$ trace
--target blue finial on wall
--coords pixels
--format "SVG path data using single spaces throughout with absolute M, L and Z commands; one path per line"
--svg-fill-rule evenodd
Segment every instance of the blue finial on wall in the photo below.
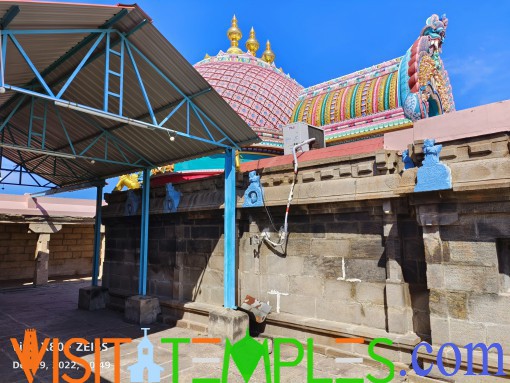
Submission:
M 131 190 L 131 189 L 127 191 L 127 198 L 125 204 L 124 214 L 125 216 L 129 216 L 136 215 L 138 211 L 139 204 L 141 199 L 136 190 Z
M 404 170 L 405 170 L 416 167 L 412 159 L 409 155 L 409 150 L 407 149 L 402 152 L 402 159 L 404 163 Z
M 442 149 L 442 145 L 435 145 L 435 139 L 426 139 L 424 141 L 423 150 L 425 158 L 422 163 L 422 167 L 418 168 L 417 175 L 417 183 L 414 190 L 415 192 L 419 192 L 452 189 L 452 184 L 451 169 L 446 165 L 440 162 L 439 158 L 439 154 Z
M 243 207 L 259 207 L 263 206 L 263 190 L 260 182 L 260 178 L 254 170 L 249 173 L 249 179 L 250 183 L 244 194 L 244 200 Z
M 166 194 L 164 206 L 164 211 L 165 213 L 176 212 L 180 202 L 181 194 L 181 193 L 176 190 L 171 183 L 169 183 L 165 185 L 166 190 Z

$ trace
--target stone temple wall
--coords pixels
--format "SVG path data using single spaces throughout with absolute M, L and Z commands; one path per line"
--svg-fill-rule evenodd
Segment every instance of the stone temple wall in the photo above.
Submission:
M 415 193 L 416 168 L 406 170 L 397 151 L 382 150 L 375 153 L 322 159 L 301 163 L 289 220 L 289 237 L 285 248 L 274 248 L 260 241 L 261 231 L 268 231 L 273 239 L 278 239 L 277 230 L 283 223 L 286 203 L 292 179 L 292 163 L 259 170 L 267 207 L 242 208 L 243 192 L 248 185 L 248 174 L 238 174 L 237 253 L 238 304 L 248 294 L 271 304 L 273 308 L 265 323 L 264 333 L 302 339 L 313 336 L 318 350 L 331 355 L 340 352 L 366 355 L 366 344 L 335 345 L 335 337 L 391 338 L 394 346 L 382 350 L 391 360 L 409 363 L 411 350 L 421 340 L 432 341 L 435 354 L 442 343 L 501 342 L 510 345 L 510 187 L 509 133 L 505 131 L 488 135 L 442 142 L 441 160 L 451 168 L 452 189 Z M 198 328 L 206 327 L 208 312 L 222 305 L 223 279 L 223 179 L 217 177 L 173 186 L 182 196 L 176 213 L 164 213 L 166 188 L 151 189 L 151 211 L 149 237 L 148 294 L 160 297 L 164 320 Z M 126 297 L 137 293 L 140 226 L 139 191 L 109 194 L 103 212 L 106 229 L 106 251 L 103 284 L 109 287 L 112 305 L 122 309 Z M 409 145 L 411 156 L 419 167 L 423 158 L 421 140 Z M 495 354 L 491 353 L 491 368 L 497 365 Z M 277 313 L 277 292 L 282 293 Z M 453 363 L 453 359 L 444 358 L 445 364 Z
M 60 230 L 50 235 L 48 245 L 48 274 L 49 278 L 68 276 L 82 276 L 91 275 L 94 239 L 94 228 L 92 224 L 62 224 Z M 38 240 L 38 234 L 31 231 L 29 223 L 0 223 L 0 281 L 15 280 L 30 280 L 34 278 L 34 270 L 36 266 L 36 247 Z
M 203 302 L 221 306 L 223 301 L 223 217 L 220 211 L 198 213 L 183 213 L 151 216 L 149 224 L 149 256 L 147 293 L 164 299 L 182 302 Z M 107 220 L 105 249 L 107 260 L 104 265 L 103 285 L 118 293 L 132 295 L 138 293 L 140 233 L 140 216 Z
M 0 239 L 1 237 L 0 254 L 1 263 L 0 272 L 0 280 L 16 280 L 31 279 L 34 274 L 34 254 L 38 237 L 37 234 L 28 232 L 28 224 L 0 224 Z

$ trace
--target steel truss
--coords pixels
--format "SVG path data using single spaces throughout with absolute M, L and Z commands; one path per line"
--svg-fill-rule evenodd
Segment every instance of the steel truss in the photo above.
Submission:
M 104 180 L 100 180 L 74 160 L 79 159 L 101 163 L 123 165 L 135 169 L 144 169 L 142 197 L 139 295 L 146 295 L 147 281 L 150 169 L 155 165 L 138 152 L 135 147 L 111 133 L 128 125 L 165 132 L 171 137 L 184 137 L 213 145 L 225 151 L 225 258 L 224 307 L 235 308 L 235 217 L 236 201 L 235 178 L 235 150 L 240 148 L 194 101 L 195 97 L 210 91 L 210 87 L 191 95 L 186 94 L 130 41 L 130 36 L 149 22 L 144 20 L 126 34 L 112 27 L 129 12 L 125 8 L 98 29 L 28 30 L 8 30 L 9 24 L 21 10 L 13 5 L 0 20 L 0 93 L 10 90 L 15 93 L 3 105 L 0 115 L 0 184 L 10 182 L 14 175 L 19 175 L 17 184 L 23 185 L 23 175 L 28 175 L 34 183 L 29 186 L 52 187 L 56 189 L 36 194 L 42 195 L 82 188 L 97 186 L 95 237 L 92 284 L 97 287 L 100 246 L 102 191 Z M 33 60 L 20 42 L 19 36 L 64 35 L 84 35 L 84 39 L 44 70 L 39 70 Z M 68 92 L 77 76 L 99 58 L 104 59 L 101 107 L 82 104 Z M 140 63 L 149 68 L 159 76 L 161 82 L 173 88 L 181 97 L 176 101 L 154 109 L 144 84 Z M 144 102 L 147 111 L 137 116 L 127 116 L 124 106 L 126 69 L 128 64 L 133 71 L 138 86 L 139 96 Z M 34 76 L 32 80 L 23 85 L 11 83 L 5 79 L 8 48 L 19 54 Z M 89 127 L 93 127 L 97 133 L 79 139 L 71 137 L 70 130 L 59 112 L 64 109 L 72 110 Z M 181 132 L 168 127 L 174 115 L 184 108 L 187 123 Z M 62 179 L 69 178 L 74 185 L 70 187 L 41 182 L 34 174 L 41 176 L 58 176 Z M 57 132 L 66 139 L 66 143 L 56 148 L 46 144 L 50 131 Z M 55 79 L 55 71 L 74 57 L 82 57 L 74 67 Z M 29 113 L 28 129 L 20 129 L 13 121 L 20 112 Z M 14 169 L 2 169 L 1 159 L 4 150 L 9 150 L 11 160 L 16 163 Z M 190 131 L 190 115 L 200 122 L 201 136 Z M 106 128 L 97 123 L 96 117 L 119 123 Z M 58 123 L 49 124 L 50 118 Z M 12 159 L 13 150 L 17 157 Z
M 151 168 L 155 165 L 139 154 L 136 149 L 110 132 L 128 125 L 167 132 L 170 137 L 184 137 L 211 144 L 224 149 L 237 146 L 209 116 L 192 99 L 212 89 L 208 88 L 188 96 L 129 40 L 130 36 L 145 25 L 146 19 L 127 34 L 110 27 L 128 12 L 120 12 L 114 18 L 98 29 L 32 30 L 0 30 L 0 91 L 4 89 L 16 92 L 2 107 L 9 114 L 0 117 L 0 147 L 17 150 L 20 163 L 33 173 L 39 161 L 56 161 L 63 164 L 72 159 L 81 159 L 102 163 L 120 164 L 135 168 Z M 85 34 L 84 40 L 45 70 L 39 71 L 28 53 L 19 41 L 18 36 L 58 35 Z M 66 98 L 67 92 L 75 79 L 86 67 L 99 58 L 103 58 L 105 63 L 102 78 L 102 109 L 82 104 L 75 99 Z M 140 62 L 147 64 L 167 84 L 180 94 L 180 100 L 156 109 L 151 104 L 139 67 Z M 14 47 L 33 73 L 34 78 L 23 86 L 11 84 L 5 78 L 8 45 Z M 138 116 L 126 116 L 124 105 L 126 65 L 130 65 L 135 74 L 140 94 L 146 106 L 146 112 Z M 87 139 L 86 147 L 75 148 L 85 140 L 73 140 L 60 113 L 60 109 L 69 109 L 79 114 L 84 122 L 96 128 L 98 132 Z M 78 53 L 83 57 L 71 71 L 50 82 L 45 79 L 49 74 Z M 59 147 L 49 147 L 45 141 L 49 129 L 62 129 L 68 143 Z M 22 131 L 10 122 L 22 110 L 25 114 L 28 107 L 30 116 L 28 133 Z M 186 125 L 182 132 L 167 127 L 172 118 L 180 110 L 186 110 Z M 190 117 L 191 113 L 200 122 L 202 136 L 190 132 Z M 117 126 L 106 129 L 100 126 L 92 116 L 118 122 Z M 58 126 L 48 127 L 48 118 L 51 114 L 59 122 Z M 17 12 L 9 10 L 2 20 L 11 21 Z M 75 171 L 65 165 L 71 174 L 61 174 L 62 177 L 80 177 Z M 37 157 L 23 158 L 24 152 L 39 153 Z M 23 141 L 10 139 L 14 131 L 17 137 L 23 136 Z M 121 157 L 122 161 L 112 159 L 111 152 Z M 96 155 L 88 154 L 93 150 Z M 102 155 L 97 155 L 100 148 Z

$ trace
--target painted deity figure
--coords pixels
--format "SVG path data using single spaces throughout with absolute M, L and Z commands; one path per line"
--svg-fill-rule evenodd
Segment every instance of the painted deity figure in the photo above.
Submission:
M 243 207 L 256 207 L 263 206 L 263 191 L 260 182 L 260 176 L 254 171 L 249 172 L 249 181 L 250 183 L 244 194 L 244 200 Z
M 423 164 L 425 166 L 431 166 L 440 162 L 439 159 L 439 154 L 442 149 L 442 145 L 435 145 L 435 140 L 433 139 L 425 139 L 424 141 L 423 150 L 425 157 Z
M 422 163 L 422 167 L 418 168 L 417 175 L 417 182 L 414 191 L 417 192 L 425 192 L 439 190 L 446 190 L 452 188 L 452 181 L 451 170 L 447 165 L 440 162 L 439 158 L 439 154 L 442 148 L 442 145 L 435 145 L 435 139 L 424 139 L 423 151 L 425 158 Z

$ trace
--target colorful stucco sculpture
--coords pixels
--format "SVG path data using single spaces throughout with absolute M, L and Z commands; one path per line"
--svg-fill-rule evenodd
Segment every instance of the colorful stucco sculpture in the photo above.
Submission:
M 195 64 L 196 69 L 259 136 L 261 142 L 242 148 L 237 164 L 283 154 L 282 127 L 290 123 L 303 122 L 323 129 L 327 147 L 380 136 L 386 132 L 411 128 L 414 121 L 453 111 L 455 106 L 448 74 L 440 57 L 445 39 L 449 19 L 434 14 L 428 18 L 418 37 L 404 55 L 371 67 L 305 88 L 275 65 L 275 54 L 268 39 L 264 51 L 260 54 L 260 46 L 253 26 L 245 43 L 246 51 L 241 48 L 242 31 L 235 15 L 226 34 L 231 43 L 226 52 L 220 50 L 216 55 L 206 54 L 203 60 Z M 176 174 L 185 174 L 199 177 L 222 172 L 224 165 L 224 155 L 219 154 L 175 164 L 173 174 L 152 174 L 172 182 L 179 182 Z
M 412 121 L 453 111 L 455 107 L 449 78 L 440 56 L 446 33 L 448 22 L 445 14 L 441 17 L 435 14 L 428 18 L 419 38 L 414 43 L 402 59 L 399 71 L 400 85 L 400 98 L 403 102 L 405 116 Z

